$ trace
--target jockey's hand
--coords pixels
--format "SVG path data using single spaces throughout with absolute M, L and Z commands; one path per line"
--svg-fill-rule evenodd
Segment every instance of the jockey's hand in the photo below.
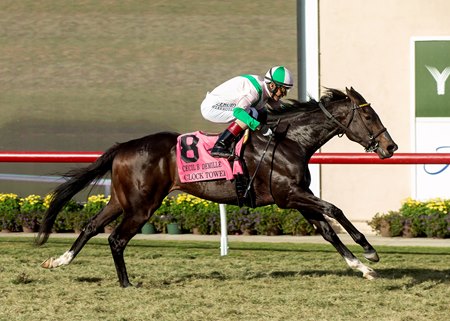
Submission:
M 268 137 L 273 135 L 273 132 L 271 128 L 267 125 L 262 125 L 260 129 L 261 132 L 263 136 Z

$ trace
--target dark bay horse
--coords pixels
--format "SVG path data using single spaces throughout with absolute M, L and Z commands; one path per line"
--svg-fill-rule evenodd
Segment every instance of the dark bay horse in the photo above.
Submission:
M 378 254 L 362 233 L 358 231 L 339 208 L 313 195 L 309 187 L 311 180 L 308 163 L 313 154 L 324 144 L 337 135 L 344 135 L 363 146 L 366 151 L 376 152 L 380 158 L 389 158 L 397 150 L 397 146 L 373 109 L 360 94 L 352 88 L 346 90 L 346 94 L 336 89 L 331 89 L 317 102 L 313 100 L 303 103 L 292 101 L 276 114 L 269 116 L 268 123 L 272 125 L 279 121 L 275 136 L 271 142 L 254 180 L 254 190 L 256 197 L 256 206 L 275 204 L 282 209 L 291 208 L 299 210 L 321 235 L 334 246 L 350 267 L 361 271 L 364 277 L 371 279 L 376 277 L 375 271 L 358 260 L 341 241 L 324 216 L 337 220 L 342 226 L 363 249 L 365 258 L 375 262 L 379 260 Z M 164 199 L 171 191 L 178 190 L 215 202 L 236 205 L 237 201 L 233 182 L 226 180 L 207 181 L 181 184 L 176 165 L 176 146 L 178 133 L 161 132 L 113 146 L 92 164 L 84 168 L 73 170 L 66 175 L 68 180 L 55 189 L 52 202 L 46 213 L 36 240 L 39 246 L 47 241 L 58 213 L 69 200 L 93 181 L 102 177 L 111 171 L 111 198 L 108 204 L 90 220 L 70 249 L 58 258 L 50 258 L 41 265 L 45 268 L 53 268 L 70 263 L 92 237 L 98 234 L 110 222 L 122 215 L 122 221 L 110 235 L 108 239 L 121 287 L 131 286 L 124 259 L 124 250 L 128 243 L 158 208 Z M 250 176 L 254 173 L 268 140 L 259 131 L 251 132 L 244 156 Z

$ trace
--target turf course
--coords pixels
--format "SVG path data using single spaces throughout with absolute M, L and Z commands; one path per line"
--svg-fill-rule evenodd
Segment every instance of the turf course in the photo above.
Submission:
M 51 239 L 44 248 L 34 248 L 30 238 L 15 238 L 1 237 L 0 245 L 0 320 L 212 320 L 436 320 L 448 320 L 450 289 L 450 249 L 418 247 L 377 247 L 382 261 L 371 265 L 379 272 L 380 278 L 374 281 L 365 280 L 357 273 L 350 270 L 331 246 L 314 244 L 232 243 L 229 256 L 220 257 L 217 242 L 160 241 L 133 240 L 127 248 L 126 258 L 132 283 L 142 282 L 142 288 L 122 289 L 118 287 L 115 271 L 106 239 L 92 239 L 71 265 L 53 270 L 45 270 L 39 267 L 40 262 L 49 256 L 62 254 L 72 243 L 73 239 Z M 350 248 L 361 257 L 358 247 Z

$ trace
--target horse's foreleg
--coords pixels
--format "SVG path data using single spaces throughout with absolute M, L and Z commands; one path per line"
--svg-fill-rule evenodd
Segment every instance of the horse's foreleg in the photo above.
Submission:
M 309 215 L 312 213 L 306 213 L 302 212 L 305 217 L 309 222 L 315 226 L 317 231 L 322 235 L 324 239 L 331 243 L 341 255 L 349 266 L 350 268 L 358 270 L 363 273 L 363 277 L 370 280 L 377 278 L 377 273 L 371 268 L 365 265 L 357 259 L 349 249 L 344 245 L 335 232 L 329 223 L 322 214 L 318 213 L 314 213 L 313 215 Z
M 300 198 L 296 200 L 296 202 L 286 207 L 295 208 L 299 208 L 304 215 L 304 211 L 310 211 L 314 214 L 316 213 L 322 215 L 322 214 L 334 219 L 347 231 L 354 241 L 364 249 L 364 257 L 370 261 L 374 262 L 378 262 L 379 260 L 378 254 L 371 244 L 367 241 L 366 237 L 347 219 L 342 211 L 334 205 L 319 198 L 313 195 L 314 194 L 309 190 L 306 191 L 297 191 L 296 196 Z
M 341 225 L 349 234 L 355 242 L 361 246 L 364 250 L 364 257 L 368 260 L 374 262 L 379 262 L 379 257 L 376 251 L 373 247 L 367 240 L 365 236 L 349 221 L 341 210 L 333 205 L 332 204 L 330 210 L 325 213 L 327 215 L 337 220 Z
M 83 229 L 71 248 L 62 255 L 57 258 L 52 257 L 44 261 L 41 265 L 44 268 L 50 269 L 69 264 L 81 250 L 88 241 L 93 237 L 99 233 L 103 231 L 104 227 L 109 223 L 115 219 L 122 213 L 122 209 L 112 201 L 102 209 L 97 215 L 92 218 L 89 222 Z

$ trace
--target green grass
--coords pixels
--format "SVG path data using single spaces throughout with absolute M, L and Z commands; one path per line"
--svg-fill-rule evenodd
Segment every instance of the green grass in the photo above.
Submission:
M 217 242 L 132 241 L 125 252 L 131 281 L 135 283 L 142 282 L 142 288 L 120 289 L 106 239 L 93 239 L 83 250 L 71 265 L 53 270 L 40 269 L 39 264 L 48 257 L 63 254 L 74 240 L 66 239 L 52 239 L 44 248 L 34 248 L 29 238 L 0 238 L 0 320 L 223 320 L 447 320 L 450 291 L 450 248 L 378 247 L 382 262 L 370 264 L 381 276 L 376 281 L 366 281 L 359 273 L 348 270 L 344 262 L 331 246 L 306 244 L 232 243 L 229 256 L 220 257 Z M 360 256 L 360 248 L 350 247 Z

